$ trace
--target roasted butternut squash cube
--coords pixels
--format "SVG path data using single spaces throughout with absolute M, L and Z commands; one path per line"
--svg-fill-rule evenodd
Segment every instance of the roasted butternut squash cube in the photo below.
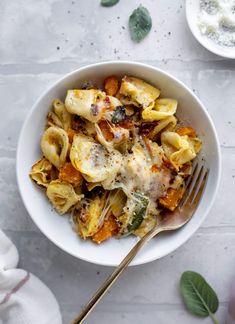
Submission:
M 110 215 L 108 219 L 104 221 L 103 225 L 97 233 L 92 236 L 92 240 L 98 244 L 99 244 L 105 240 L 106 240 L 116 234 L 117 234 L 118 229 L 119 227 L 115 217 L 112 215 Z
M 111 96 L 115 96 L 118 91 L 119 87 L 119 83 L 117 78 L 114 76 L 111 76 L 107 77 L 104 81 L 104 85 L 105 91 L 107 94 L 107 95 Z
M 73 167 L 72 163 L 68 162 L 66 162 L 59 170 L 59 178 L 61 181 L 65 181 L 71 184 L 76 187 L 76 186 L 81 185 L 81 184 L 83 180 L 82 174 L 76 169 Z
M 74 135 L 76 134 L 76 131 L 74 129 L 70 128 L 67 130 L 68 137 L 69 139 L 69 143 L 72 144 Z
M 176 134 L 177 132 L 180 136 L 184 136 L 186 135 L 190 137 L 196 137 L 196 132 L 194 128 L 187 126 L 189 127 L 181 127 L 177 129 L 176 130 Z
M 177 189 L 169 188 L 167 191 L 167 192 L 166 196 L 159 198 L 159 203 L 164 207 L 172 211 L 174 211 L 176 207 L 177 207 L 179 202 L 182 197 L 184 190 L 184 189 L 185 188 L 181 187 Z

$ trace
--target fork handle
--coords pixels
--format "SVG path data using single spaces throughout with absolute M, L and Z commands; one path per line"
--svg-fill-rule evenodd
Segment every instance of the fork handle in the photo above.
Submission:
M 134 246 L 122 261 L 109 277 L 106 280 L 93 296 L 85 307 L 81 312 L 77 318 L 73 321 L 73 324 L 77 324 L 82 323 L 89 314 L 97 304 L 102 298 L 108 290 L 114 283 L 130 263 L 134 258 L 138 252 L 150 239 L 161 231 L 160 227 L 158 232 L 154 231 L 154 232 L 151 231 L 149 232 L 137 242 Z

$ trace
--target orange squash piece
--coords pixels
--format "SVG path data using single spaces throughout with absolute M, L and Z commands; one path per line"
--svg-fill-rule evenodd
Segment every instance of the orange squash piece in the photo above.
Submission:
M 76 131 L 70 128 L 67 130 L 68 137 L 69 139 L 69 143 L 72 143 L 73 142 L 73 138 L 76 133 Z
M 181 187 L 177 189 L 169 188 L 167 191 L 167 192 L 166 196 L 159 198 L 159 203 L 164 207 L 172 211 L 176 210 L 175 209 L 178 205 L 179 200 L 181 199 L 185 188 Z
M 106 93 L 111 96 L 115 96 L 118 91 L 119 87 L 119 84 L 118 79 L 114 76 L 111 76 L 107 77 L 104 81 L 104 88 Z
M 108 141 L 112 141 L 114 137 L 114 134 L 113 134 L 109 125 L 107 121 L 101 121 L 99 124 L 99 126 L 105 139 Z
M 190 127 L 181 127 L 177 129 L 176 130 L 176 134 L 177 132 L 180 136 L 184 136 L 186 135 L 190 137 L 196 137 L 196 132 L 194 128 Z
M 67 162 L 60 168 L 59 173 L 59 178 L 61 181 L 65 181 L 68 182 L 74 186 L 77 186 L 81 184 L 83 180 L 82 174 L 77 170 L 76 170 L 70 162 Z
M 114 216 L 112 215 L 106 220 L 105 220 L 103 225 L 99 230 L 97 233 L 92 236 L 92 240 L 98 244 L 99 244 L 105 240 L 106 240 L 116 234 L 119 226 Z
M 153 166 L 152 164 L 151 171 L 154 172 L 159 172 L 160 171 L 159 167 L 155 164 Z

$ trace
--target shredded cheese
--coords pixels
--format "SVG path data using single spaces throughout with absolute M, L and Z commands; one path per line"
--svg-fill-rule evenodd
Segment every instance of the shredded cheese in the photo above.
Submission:
M 202 35 L 204 35 L 211 39 L 218 44 L 222 46 L 235 46 L 235 0 L 200 0 L 200 12 L 198 16 L 198 26 Z

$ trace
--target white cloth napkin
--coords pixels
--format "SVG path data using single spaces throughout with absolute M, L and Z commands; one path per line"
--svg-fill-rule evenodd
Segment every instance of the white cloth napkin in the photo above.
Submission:
M 16 269 L 19 258 L 18 253 L 16 248 L 7 236 L 0 230 L 0 324 L 61 324 L 62 322 L 59 306 L 54 296 L 47 286 L 32 274 L 21 269 Z

